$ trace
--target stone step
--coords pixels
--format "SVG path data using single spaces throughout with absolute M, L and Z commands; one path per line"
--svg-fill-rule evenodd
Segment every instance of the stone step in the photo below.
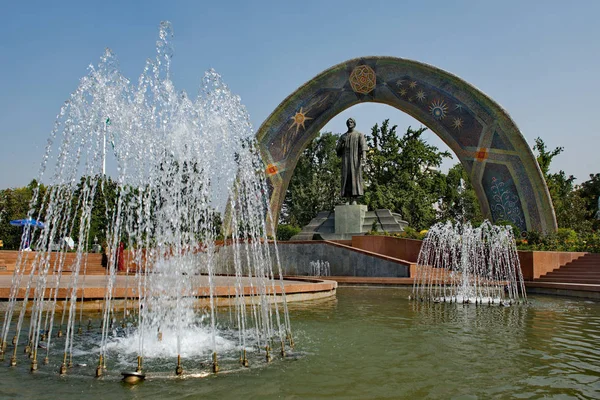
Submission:
M 560 270 L 558 271 L 554 271 L 547 274 L 544 276 L 600 276 L 600 271 L 564 271 Z
M 546 277 L 545 276 L 535 280 L 537 282 L 552 282 L 573 283 L 577 283 L 596 284 L 600 284 L 600 278 L 570 278 L 566 279 L 561 277 L 558 278 Z
M 600 267 L 590 266 L 587 267 L 583 266 L 565 266 L 551 272 L 562 271 L 568 271 L 587 272 L 587 271 L 594 272 L 600 272 Z
M 600 279 L 600 274 L 593 275 L 577 274 L 565 274 L 563 275 L 545 275 L 541 278 L 543 278 L 562 279 L 563 281 L 568 282 L 572 279 Z

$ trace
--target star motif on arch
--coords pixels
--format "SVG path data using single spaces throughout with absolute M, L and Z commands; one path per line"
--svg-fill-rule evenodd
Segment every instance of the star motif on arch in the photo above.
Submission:
M 423 90 L 419 90 L 416 94 L 415 97 L 421 102 L 422 102 L 426 99 L 426 95 L 424 91 Z
M 456 117 L 453 119 L 452 126 L 455 130 L 459 130 L 461 129 L 463 125 L 463 120 L 460 118 Z
M 403 95 L 403 97 L 407 95 L 407 90 L 403 88 L 399 90 L 399 92 L 402 97 Z
M 402 87 L 404 82 L 406 81 L 402 80 L 397 80 L 396 82 L 396 86 L 398 87 Z
M 412 81 L 409 83 L 409 87 L 412 89 L 415 89 L 417 87 L 417 83 L 416 81 Z
M 305 115 L 309 112 L 303 110 L 302 106 L 299 111 L 292 117 L 290 118 L 294 121 L 290 127 L 289 129 L 296 127 L 296 134 L 299 130 L 301 126 L 304 131 L 305 127 L 305 122 L 308 120 L 314 119 Z

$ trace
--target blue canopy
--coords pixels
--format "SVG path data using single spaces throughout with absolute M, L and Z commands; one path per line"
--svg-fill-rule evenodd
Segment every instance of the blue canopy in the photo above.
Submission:
M 41 228 L 45 228 L 45 224 L 42 222 L 30 218 L 28 219 L 11 220 L 9 225 L 18 226 L 25 226 L 27 225 Z

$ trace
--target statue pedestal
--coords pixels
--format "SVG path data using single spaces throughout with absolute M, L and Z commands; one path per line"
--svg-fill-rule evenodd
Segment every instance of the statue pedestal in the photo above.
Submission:
M 391 233 L 401 232 L 409 224 L 400 218 L 401 216 L 386 209 L 379 209 L 369 212 L 366 205 L 340 205 L 335 207 L 335 212 L 326 211 L 322 211 L 305 226 L 300 233 L 291 238 L 291 240 L 350 240 L 354 236 L 358 236 L 363 235 L 374 229 L 380 232 L 385 231 Z
M 363 226 L 363 223 L 367 209 L 367 205 L 339 205 L 335 207 L 335 235 L 357 234 L 361 234 Z

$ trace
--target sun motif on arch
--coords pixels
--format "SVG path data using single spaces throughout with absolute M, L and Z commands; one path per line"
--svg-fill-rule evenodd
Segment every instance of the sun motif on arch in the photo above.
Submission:
M 301 107 L 299 111 L 292 117 L 290 118 L 294 121 L 289 129 L 292 129 L 295 125 L 296 129 L 296 134 L 300 128 L 301 126 L 304 131 L 305 127 L 305 122 L 314 118 L 308 117 L 307 116 L 308 110 L 305 112 L 302 107 Z
M 375 88 L 376 84 L 376 76 L 375 72 L 372 68 L 367 65 L 360 65 L 355 68 L 352 71 L 349 78 L 350 84 L 354 92 L 362 94 L 367 94 L 371 92 Z
M 429 108 L 430 112 L 433 116 L 435 118 L 439 120 L 443 119 L 446 115 L 448 107 L 447 107 L 446 103 L 442 100 L 435 100 L 430 104 Z

